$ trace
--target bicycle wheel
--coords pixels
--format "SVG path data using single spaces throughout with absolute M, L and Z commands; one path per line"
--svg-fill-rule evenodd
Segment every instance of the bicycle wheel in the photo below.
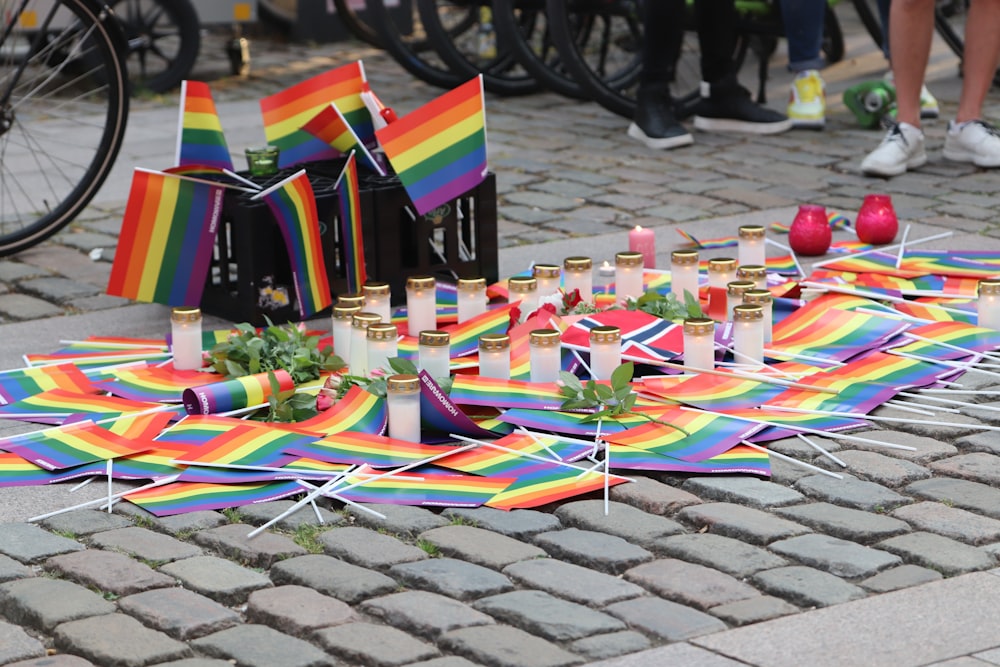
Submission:
M 124 59 L 125 43 L 116 17 L 90 0 L 20 0 L 14 3 L 2 1 L 8 21 L 0 45 L 0 246 L 0 257 L 35 245 L 68 224 L 89 202 L 107 177 L 120 148 L 125 131 L 128 107 L 128 77 Z
M 452 88 L 467 81 L 469 77 L 455 73 L 438 55 L 429 45 L 425 30 L 420 20 L 418 8 L 412 4 L 409 16 L 411 20 L 410 25 L 397 24 L 383 0 L 365 0 L 365 5 L 371 24 L 377 32 L 385 50 L 407 71 L 428 84 L 443 88 Z M 458 25 L 456 29 L 465 30 L 469 29 L 477 22 L 471 7 L 463 22 Z M 409 0 L 402 0 L 404 7 L 409 4 Z
M 290 31 L 293 27 L 297 19 L 297 0 L 258 0 L 259 4 L 259 12 L 261 19 L 276 26 L 281 29 Z
M 195 64 L 200 48 L 200 23 L 196 10 L 189 0 L 113 0 L 111 4 L 123 27 L 129 47 L 132 77 L 137 87 L 160 93 L 168 91 L 178 86 L 182 80 L 188 77 Z
M 883 47 L 884 39 L 884 35 L 883 28 L 875 0 L 852 0 L 852 2 L 857 14 L 869 35 L 880 49 Z
M 334 0 L 334 5 L 337 15 L 340 20 L 353 36 L 369 44 L 378 48 L 383 48 L 383 44 L 375 30 L 365 22 L 361 20 L 357 13 L 347 0 Z
M 938 33 L 955 54 L 961 59 L 964 54 L 964 39 L 965 25 L 970 5 L 969 0 L 938 0 L 935 4 L 935 26 Z

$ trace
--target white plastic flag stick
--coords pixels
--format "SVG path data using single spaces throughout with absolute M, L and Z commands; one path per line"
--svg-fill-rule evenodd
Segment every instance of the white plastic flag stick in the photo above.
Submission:
M 113 505 L 113 488 L 112 479 L 113 457 L 106 460 L 107 489 L 108 497 L 108 514 L 112 513 Z
M 93 482 L 96 476 L 88 476 L 82 481 L 75 485 L 69 489 L 69 493 L 73 493 L 83 488 Z
M 604 448 L 605 457 L 604 461 L 605 465 L 604 474 L 604 515 L 609 516 L 609 502 L 610 458 L 610 448 L 606 445 Z
M 312 490 L 286 510 L 277 516 L 247 534 L 248 539 L 252 538 L 267 528 L 284 519 L 292 514 L 302 507 L 311 502 L 325 490 L 340 481 L 346 473 L 346 472 L 329 480 L 322 485 Z M 297 480 L 301 485 L 303 480 Z
M 788 462 L 798 465 L 822 474 L 838 479 L 843 479 L 842 475 L 826 470 L 783 454 L 747 441 L 743 440 L 741 444 Z
M 817 262 L 812 265 L 813 270 L 842 260 L 855 258 L 879 252 L 884 253 L 897 248 L 898 244 L 894 245 L 882 246 L 868 250 Z M 907 244 L 911 246 L 942 239 L 952 236 L 953 232 L 950 231 L 910 241 Z
M 893 406 L 908 411 L 923 414 L 930 416 L 935 416 L 937 412 L 945 412 L 957 414 L 962 413 L 959 409 L 942 406 L 929 406 L 925 404 L 915 403 L 907 401 L 897 400 L 889 400 L 884 404 Z
M 232 178 L 249 186 L 253 188 L 254 191 L 258 191 L 262 189 L 262 186 L 250 180 L 243 177 L 237 173 L 231 170 L 223 168 L 223 173 Z
M 64 513 L 97 505 L 102 505 L 108 501 L 108 498 L 102 497 L 76 505 L 26 519 L 29 523 L 39 521 Z M 170 483 L 176 481 L 180 475 L 176 474 L 155 481 L 146 485 L 132 489 L 123 491 L 113 495 L 111 500 L 117 500 L 129 494 Z
M 842 467 L 847 467 L 847 464 L 837 457 L 832 454 L 832 453 L 815 442 L 802 433 L 797 433 L 797 437 L 824 456 L 828 458 Z
M 904 232 L 901 241 L 899 245 L 897 257 L 895 261 L 895 268 L 898 270 L 901 266 L 905 251 L 905 247 L 911 227 L 908 223 L 904 230 Z
M 539 437 L 535 434 L 527 430 L 524 426 L 518 425 L 516 431 L 528 436 L 537 444 L 547 451 L 557 460 L 562 461 L 562 457 L 557 453 L 546 445 L 542 438 Z
M 891 400 L 888 400 L 882 405 L 894 407 L 899 410 L 916 414 L 920 414 L 926 416 L 936 416 L 934 412 L 914 407 L 912 405 Z
M 483 446 L 503 451 L 518 456 L 551 464 L 586 472 L 585 468 L 566 462 L 554 461 L 532 454 L 512 449 L 493 443 L 478 440 L 455 434 L 449 434 L 449 437 L 461 441 L 471 443 L 475 446 Z M 614 475 L 615 478 L 631 482 L 633 479 L 619 475 Z M 588 441 L 586 444 L 593 444 Z
M 602 430 L 603 423 L 602 418 L 598 418 L 596 431 L 595 433 L 594 446 L 592 452 L 592 456 L 596 457 L 600 447 Z
M 166 345 L 152 344 L 122 343 L 95 341 L 71 340 L 63 339 L 58 341 L 60 345 L 84 345 L 94 348 L 106 348 L 125 352 L 129 349 L 161 349 L 164 353 L 168 351 Z M 55 364 L 46 364 L 50 366 Z
M 342 502 L 346 505 L 351 506 L 359 510 L 372 515 L 382 520 L 387 519 L 385 515 L 373 509 L 360 504 L 354 501 L 338 496 L 332 489 L 322 494 L 328 497 Z M 303 480 L 298 480 L 299 484 L 311 489 L 316 487 Z M 318 515 L 318 507 L 313 499 L 310 503 Z
M 982 424 L 966 424 L 933 420 L 925 420 L 867 415 L 863 413 L 842 412 L 818 410 L 809 410 L 776 406 L 772 406 L 768 409 L 795 413 L 812 414 L 861 418 L 868 420 L 894 423 L 917 424 L 994 431 L 1000 431 L 1000 426 L 994 426 Z
M 961 363 L 948 360 L 942 360 L 915 354 L 902 352 L 894 349 L 888 349 L 886 353 L 901 357 L 925 362 L 943 366 L 968 372 L 975 372 L 994 377 L 1000 378 L 1000 373 L 990 371 L 976 367 L 966 363 Z
M 583 470 L 575 479 L 579 479 L 587 475 L 595 472 L 599 468 L 604 466 L 604 461 L 596 461 L 592 466 Z
M 932 396 L 926 396 L 905 391 L 898 394 L 910 398 L 922 399 L 942 403 L 986 411 L 995 412 L 1000 412 L 1000 407 L 954 400 Z
M 571 348 L 571 351 L 574 356 L 587 373 L 589 376 L 593 377 L 593 372 L 589 365 L 584 361 L 582 357 L 576 349 Z
M 859 296 L 879 301 L 887 301 L 893 303 L 902 303 L 907 301 L 902 297 L 897 297 L 887 294 L 865 290 L 837 284 L 803 281 L 800 285 L 811 288 L 823 290 L 830 292 L 839 293 L 855 296 Z M 947 307 L 937 303 L 921 302 L 921 306 L 942 310 L 946 312 L 958 314 L 967 315 L 969 311 Z
M 918 317 L 898 311 L 886 311 L 874 309 L 862 308 L 858 308 L 853 311 L 856 312 L 872 315 L 901 320 L 924 324 L 931 324 L 936 322 L 933 320 Z
M 978 355 L 984 355 L 991 358 L 990 352 L 981 352 L 942 341 L 912 333 L 905 330 L 902 335 L 915 340 L 935 345 L 956 351 L 964 353 L 971 356 Z
M 770 238 L 765 238 L 765 243 L 769 243 L 786 251 L 789 253 L 796 268 L 798 276 L 805 277 L 808 275 L 804 270 L 799 261 L 795 252 L 790 247 Z

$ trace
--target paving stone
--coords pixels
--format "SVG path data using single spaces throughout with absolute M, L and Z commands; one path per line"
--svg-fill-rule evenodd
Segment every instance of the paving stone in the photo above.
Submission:
M 203 554 L 199 547 L 147 529 L 138 527 L 128 527 L 103 532 L 93 535 L 90 540 L 90 545 L 102 549 L 120 551 L 142 560 L 162 563 Z
M 432 645 L 422 642 L 399 630 L 388 626 L 357 622 L 323 629 L 314 634 L 315 641 L 331 654 L 348 661 L 348 664 L 371 665 L 378 667 L 392 667 L 438 656 L 440 652 Z
M 307 551 L 287 537 L 265 531 L 258 534 L 251 538 L 247 535 L 255 529 L 247 524 L 238 523 L 225 525 L 196 532 L 191 538 L 198 544 L 213 550 L 224 556 L 235 559 L 254 567 L 268 568 L 277 561 L 296 556 L 305 555 Z
M 652 597 L 643 597 L 612 604 L 605 608 L 607 612 L 621 619 L 631 627 L 668 641 L 681 641 L 702 635 L 724 630 L 726 626 L 722 621 L 701 611 L 670 601 Z
M 74 540 L 52 534 L 35 525 L 26 523 L 0 523 L 0 553 L 26 564 L 39 562 L 52 556 L 85 549 L 84 545 Z
M 26 277 L 39 275 L 42 272 L 36 267 L 24 264 L 7 258 L 4 262 L 0 263 L 0 282 L 15 282 Z
M 575 653 L 582 655 L 589 660 L 602 660 L 645 650 L 651 646 L 650 640 L 640 633 L 630 630 L 582 638 L 569 644 L 568 648 Z
M 930 477 L 931 473 L 928 469 L 915 463 L 872 451 L 849 450 L 840 452 L 836 455 L 847 465 L 849 470 L 856 472 L 861 477 L 884 486 L 894 488 L 922 479 Z M 832 463 L 826 466 L 834 469 Z
M 4 667 L 94 667 L 93 663 L 80 657 L 67 654 L 53 654 L 55 655 L 20 661 L 13 663 L 7 663 Z
M 897 458 L 925 465 L 934 460 L 958 453 L 958 449 L 949 441 L 917 435 L 896 430 L 865 430 L 852 432 L 852 434 L 886 443 L 914 447 L 915 451 L 896 449 L 888 449 L 883 446 L 854 441 L 850 441 L 850 449 L 872 451 L 887 454 Z
M 68 581 L 52 579 L 45 577 L 35 577 L 0 584 L 0 605 L 7 620 L 13 623 L 49 631 L 59 624 L 64 622 L 97 615 L 112 613 L 115 609 L 114 605 L 88 589 Z
M 986 550 L 961 543 L 942 536 L 924 532 L 915 532 L 885 540 L 874 546 L 898 555 L 908 562 L 934 569 L 948 576 L 990 568 L 995 565 L 997 559 Z
M 541 591 L 524 590 L 505 593 L 481 599 L 472 606 L 498 620 L 553 641 L 564 642 L 603 633 L 625 630 L 625 625 L 617 619 L 584 606 L 563 600 Z
M 933 462 L 928 466 L 936 472 L 945 475 L 996 486 L 1000 485 L 1000 456 L 979 452 L 964 454 Z
M 513 585 L 507 577 L 495 571 L 482 566 L 451 558 L 434 558 L 417 562 L 395 565 L 389 569 L 389 574 L 406 585 L 463 600 L 468 600 L 504 592 L 512 589 Z
M 571 528 L 535 535 L 534 541 L 554 557 L 574 562 L 583 566 L 615 574 L 620 574 L 629 568 L 652 559 L 653 555 L 647 550 L 632 544 L 619 537 L 595 532 Z
M 200 530 L 214 528 L 228 523 L 228 519 L 221 512 L 207 511 L 198 511 L 187 513 L 156 518 L 156 525 L 172 535 L 177 536 L 185 536 Z
M 205 658 L 192 658 L 164 663 L 159 663 L 150 667 L 233 667 L 230 661 Z
M 960 479 L 944 478 L 933 478 L 913 483 L 905 488 L 906 492 L 916 497 L 929 499 L 988 516 L 1000 520 L 1000 490 L 990 485 Z
M 809 528 L 793 522 L 773 516 L 767 512 L 730 503 L 707 503 L 700 505 L 686 508 L 679 513 L 678 518 L 698 529 L 707 528 L 716 534 L 732 537 L 755 544 L 764 545 L 775 540 L 810 532 Z
M 242 667 L 329 667 L 335 664 L 333 660 L 318 648 L 303 640 L 286 635 L 263 625 L 246 624 L 227 629 L 193 641 L 190 644 L 198 651 L 208 656 L 231 660 Z
M 758 596 L 713 607 L 709 612 L 732 626 L 740 626 L 764 621 L 789 615 L 800 611 L 797 607 L 779 598 L 763 595 Z
M 145 627 L 132 617 L 121 614 L 108 614 L 63 623 L 56 628 L 53 636 L 56 647 L 64 651 L 80 655 L 100 665 L 110 667 L 139 667 L 153 663 L 189 657 L 193 654 L 188 646 L 162 633 Z
M 456 656 L 446 656 L 416 663 L 412 663 L 407 667 L 478 667 L 478 665 L 464 658 Z
M 1000 540 L 1000 520 L 980 516 L 971 512 L 936 502 L 922 502 L 896 509 L 892 515 L 906 521 L 918 530 L 936 533 L 968 544 L 981 545 Z
M 53 557 L 45 562 L 46 569 L 60 574 L 86 586 L 117 595 L 128 595 L 155 588 L 174 586 L 174 579 L 155 570 L 120 553 L 92 549 Z
M 361 604 L 361 610 L 374 616 L 391 626 L 399 628 L 426 638 L 435 638 L 443 633 L 460 628 L 495 623 L 491 617 L 476 610 L 466 604 L 444 596 L 422 591 L 406 591 L 368 600 Z
M 0 621 L 0 664 L 8 665 L 13 662 L 46 656 L 45 646 L 40 641 L 28 635 L 21 627 Z
M 247 622 L 265 625 L 290 635 L 301 636 L 314 630 L 355 621 L 357 617 L 352 608 L 344 602 L 301 586 L 288 585 L 254 591 L 249 597 L 246 612 Z
M 439 515 L 425 508 L 412 506 L 387 504 L 369 505 L 361 504 L 385 515 L 386 519 L 382 519 L 369 513 L 347 506 L 347 511 L 353 518 L 356 524 L 377 530 L 402 535 L 414 535 L 427 530 L 449 524 L 448 520 Z
M 815 475 L 801 479 L 796 486 L 808 496 L 834 504 L 869 511 L 887 511 L 908 503 L 909 499 L 892 490 L 873 482 L 864 481 L 842 472 L 843 479 L 838 480 L 822 475 Z
M 791 566 L 760 572 L 752 577 L 753 582 L 768 593 L 783 598 L 800 607 L 823 607 L 865 597 L 866 593 L 863 589 L 829 573 L 805 566 Z
M 619 502 L 626 503 L 646 512 L 658 515 L 671 515 L 683 508 L 692 505 L 702 503 L 701 499 L 690 493 L 640 474 L 633 477 L 635 482 L 613 486 L 609 491 L 610 499 Z
M 60 307 L 38 298 L 22 294 L 1 294 L 0 299 L 0 313 L 12 320 L 31 320 L 57 316 L 63 314 L 63 309 Z
M 780 507 L 801 502 L 805 499 L 801 494 L 793 489 L 774 483 L 747 476 L 731 476 L 722 475 L 707 477 L 694 477 L 685 481 L 681 488 L 705 500 L 736 503 L 741 505 L 759 508 Z
M 121 297 L 113 296 L 106 294 L 97 294 L 92 296 L 80 298 L 74 298 L 65 303 L 71 309 L 82 312 L 89 312 L 107 310 L 124 306 L 129 305 L 131 300 Z
M 43 277 L 20 281 L 19 286 L 26 291 L 49 301 L 61 303 L 73 298 L 91 296 L 97 294 L 99 290 L 93 286 L 79 281 L 66 278 L 54 277 Z
M 604 500 L 581 500 L 567 503 L 556 509 L 555 513 L 564 526 L 614 535 L 634 544 L 647 547 L 659 538 L 684 532 L 684 528 L 676 522 L 641 510 L 620 502 L 609 502 L 608 514 L 605 514 Z
M 124 597 L 118 600 L 118 606 L 120 610 L 135 618 L 147 626 L 165 633 L 173 638 L 184 641 L 222 630 L 240 623 L 241 619 L 237 613 L 202 595 L 179 587 L 153 590 Z
M 915 565 L 906 564 L 887 570 L 860 582 L 860 586 L 874 593 L 882 593 L 918 585 L 942 579 L 943 575 L 939 572 Z
M 502 571 L 521 585 L 546 591 L 560 597 L 587 605 L 600 607 L 610 603 L 640 596 L 646 592 L 641 587 L 616 577 L 573 564 L 551 559 L 540 559 L 515 563 Z
M 776 513 L 834 537 L 866 544 L 907 532 L 911 529 L 907 523 L 891 516 L 842 507 L 822 502 L 775 509 Z
M 711 568 L 675 559 L 659 559 L 628 570 L 624 575 L 627 580 L 640 585 L 661 597 L 698 609 L 705 610 L 718 605 L 761 595 L 756 589 L 729 575 Z
M 512 627 L 499 625 L 461 628 L 444 634 L 439 640 L 441 645 L 448 650 L 464 655 L 475 661 L 491 667 L 563 667 L 582 663 L 582 659 L 549 642 Z
M 981 422 L 977 419 L 962 413 L 950 413 L 939 422 L 928 420 L 921 420 L 911 413 L 890 407 L 881 407 L 872 412 L 873 416 L 888 417 L 905 419 L 907 421 L 895 424 L 893 429 L 921 436 L 946 441 L 953 441 L 958 437 L 968 434 L 978 432 Z
M 34 571 L 28 567 L 7 556 L 0 555 L 0 583 L 35 576 Z
M 557 517 L 551 514 L 534 510 L 517 509 L 508 512 L 487 507 L 478 508 L 448 508 L 443 512 L 443 516 L 450 519 L 456 517 L 471 522 L 475 525 L 516 539 L 526 539 L 537 534 L 559 529 L 561 525 Z
M 716 569 L 739 578 L 744 578 L 758 571 L 788 565 L 786 560 L 762 548 L 731 538 L 709 533 L 698 533 L 667 537 L 657 541 L 653 551 Z
M 433 529 L 420 534 L 419 538 L 437 547 L 442 554 L 499 570 L 512 563 L 533 558 L 545 557 L 545 552 L 538 547 L 477 527 L 462 525 L 450 525 Z
M 827 535 L 811 534 L 796 537 L 772 543 L 768 548 L 780 554 L 796 560 L 805 565 L 826 571 L 835 576 L 849 578 L 869 577 L 885 569 L 901 564 L 901 560 L 892 554 Z
M 369 598 L 393 592 L 398 588 L 397 582 L 384 574 L 354 565 L 326 555 L 315 554 L 297 557 L 276 563 L 270 571 L 271 580 L 277 585 L 295 585 L 304 586 L 347 603 L 353 604 Z
M 346 522 L 345 516 L 318 506 L 319 515 L 324 519 L 322 524 L 317 521 L 316 514 L 312 506 L 305 506 L 274 524 L 275 528 L 286 531 L 294 531 L 301 525 L 320 526 L 333 526 L 342 524 Z M 264 524 L 282 514 L 294 505 L 294 501 L 288 500 L 276 500 L 264 503 L 260 503 L 239 507 L 239 513 L 242 521 L 257 526 Z
M 133 525 L 129 519 L 118 514 L 95 510 L 84 509 L 55 515 L 39 522 L 46 530 L 64 535 L 87 536 L 99 532 L 128 527 Z
M 270 580 L 264 575 L 241 566 L 228 560 L 211 556 L 199 556 L 169 563 L 160 567 L 160 571 L 179 580 L 183 586 L 225 605 L 230 606 L 244 603 L 252 591 L 272 586 Z
M 366 568 L 384 569 L 400 563 L 412 562 L 428 558 L 428 554 L 417 547 L 406 544 L 394 537 L 359 527 L 344 527 L 330 530 L 319 535 L 318 539 L 328 554 Z

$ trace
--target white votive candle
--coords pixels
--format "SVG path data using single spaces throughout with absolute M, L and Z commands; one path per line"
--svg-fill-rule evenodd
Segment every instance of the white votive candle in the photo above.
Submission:
M 713 369 L 715 364 L 714 335 L 715 321 L 705 318 L 691 318 L 683 320 L 683 361 L 686 369 L 699 370 Z
M 196 370 L 202 368 L 203 363 L 202 350 L 202 316 L 199 308 L 184 308 L 178 307 L 171 310 L 171 350 L 173 357 L 173 367 L 177 370 Z
M 535 264 L 532 268 L 532 275 L 536 279 L 539 298 L 549 296 L 559 291 L 561 280 L 561 269 L 558 265 L 544 264 Z
M 613 372 L 621 363 L 621 332 L 618 326 L 601 326 L 592 328 L 589 333 L 590 353 L 590 365 L 593 380 L 609 380 Z
M 436 329 L 436 282 L 434 277 L 428 276 L 413 276 L 408 278 L 406 283 L 407 307 L 407 316 L 408 334 L 412 337 L 417 337 L 420 331 Z
M 353 316 L 361 311 L 361 306 L 349 306 L 335 305 L 332 310 L 332 331 L 334 352 L 343 362 L 348 363 L 350 359 L 350 347 L 352 324 Z
M 565 292 L 569 294 L 578 289 L 582 301 L 588 303 L 593 302 L 593 277 L 592 273 L 593 265 L 592 260 L 587 257 L 569 257 L 564 260 L 563 267 L 563 283 Z
M 979 327 L 1000 330 L 1000 280 L 979 280 L 978 289 L 977 308 L 978 318 L 977 323 Z
M 733 341 L 736 363 L 747 364 L 763 364 L 763 308 L 759 305 L 740 304 L 733 309 Z
M 513 303 L 520 302 L 519 308 L 521 315 L 521 321 L 523 321 L 538 308 L 538 296 L 537 281 L 534 277 L 516 276 L 508 279 L 509 302 Z
M 367 282 L 362 287 L 362 293 L 365 299 L 364 309 L 368 312 L 378 313 L 384 322 L 390 322 L 392 318 L 391 315 L 391 299 L 390 284 L 382 282 Z
M 511 340 L 509 334 L 483 334 L 478 341 L 479 363 L 479 376 L 506 380 L 510 380 L 510 348 Z
M 763 340 L 765 344 L 771 342 L 773 333 L 773 297 L 769 290 L 763 289 L 755 289 L 744 292 L 743 297 L 743 303 L 751 305 L 760 305 L 763 310 L 763 317 L 762 321 L 763 329 Z
M 686 303 L 685 293 L 689 293 L 697 301 L 699 293 L 698 286 L 699 272 L 698 268 L 699 258 L 698 252 L 694 250 L 683 250 L 671 252 L 671 292 L 680 303 Z
M 488 300 L 486 292 L 487 286 L 485 278 L 458 279 L 457 286 L 457 322 L 462 323 L 486 312 Z
M 366 331 L 367 345 L 367 366 L 370 373 L 378 369 L 390 371 L 388 360 L 398 356 L 398 330 L 395 324 L 380 322 L 369 326 Z
M 743 296 L 746 291 L 755 289 L 755 284 L 750 281 L 733 281 L 727 284 L 727 306 L 726 311 L 727 315 L 726 319 L 731 321 L 733 318 L 733 309 L 737 306 L 743 304 Z
M 556 382 L 559 378 L 559 373 L 561 369 L 561 345 L 560 332 L 553 329 L 537 329 L 530 332 L 529 339 L 530 354 L 529 361 L 531 382 Z
M 450 377 L 450 333 L 445 331 L 430 330 L 420 332 L 418 343 L 418 368 L 425 371 L 433 378 L 437 379 Z
M 738 264 L 743 265 L 766 265 L 766 231 L 764 227 L 759 225 L 745 225 L 738 228 Z
M 644 294 L 643 275 L 643 257 L 641 253 L 635 252 L 618 252 L 615 257 L 615 297 L 617 302 L 622 303 L 630 299 L 636 300 Z
M 735 280 L 735 272 L 738 264 L 736 259 L 732 258 L 713 258 L 708 261 L 708 282 L 710 288 L 720 288 L 725 289 L 728 283 Z
M 418 376 L 409 374 L 396 374 L 388 377 L 386 383 L 388 418 L 388 433 L 391 438 L 413 442 L 420 442 L 421 429 L 420 406 L 420 381 Z
M 377 314 L 365 312 L 358 312 L 353 315 L 349 351 L 348 369 L 351 375 L 367 377 L 369 373 L 367 342 L 367 329 L 372 325 L 379 323 L 381 319 Z
M 360 293 L 350 293 L 338 295 L 336 305 L 348 307 L 351 306 L 356 306 L 361 307 L 364 312 L 372 312 L 370 311 L 364 311 L 364 307 L 366 303 L 364 294 L 359 292 Z
M 744 280 L 753 282 L 756 289 L 767 289 L 767 284 L 766 267 L 762 265 L 740 265 L 736 271 L 736 280 Z

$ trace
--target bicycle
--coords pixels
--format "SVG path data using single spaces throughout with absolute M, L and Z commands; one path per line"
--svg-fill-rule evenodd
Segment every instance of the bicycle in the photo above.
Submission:
M 111 0 L 111 6 L 119 18 L 127 40 L 130 59 L 138 62 L 132 77 L 138 88 L 144 88 L 157 93 L 166 92 L 178 86 L 189 74 L 193 68 L 200 49 L 201 29 L 198 15 L 194 6 L 189 0 Z
M 69 224 L 92 199 L 108 175 L 122 145 L 128 113 L 129 83 L 125 61 L 127 49 L 121 26 L 109 7 L 94 0 L 0 0 L 5 22 L 0 32 L 0 256 L 9 255 L 37 244 Z

